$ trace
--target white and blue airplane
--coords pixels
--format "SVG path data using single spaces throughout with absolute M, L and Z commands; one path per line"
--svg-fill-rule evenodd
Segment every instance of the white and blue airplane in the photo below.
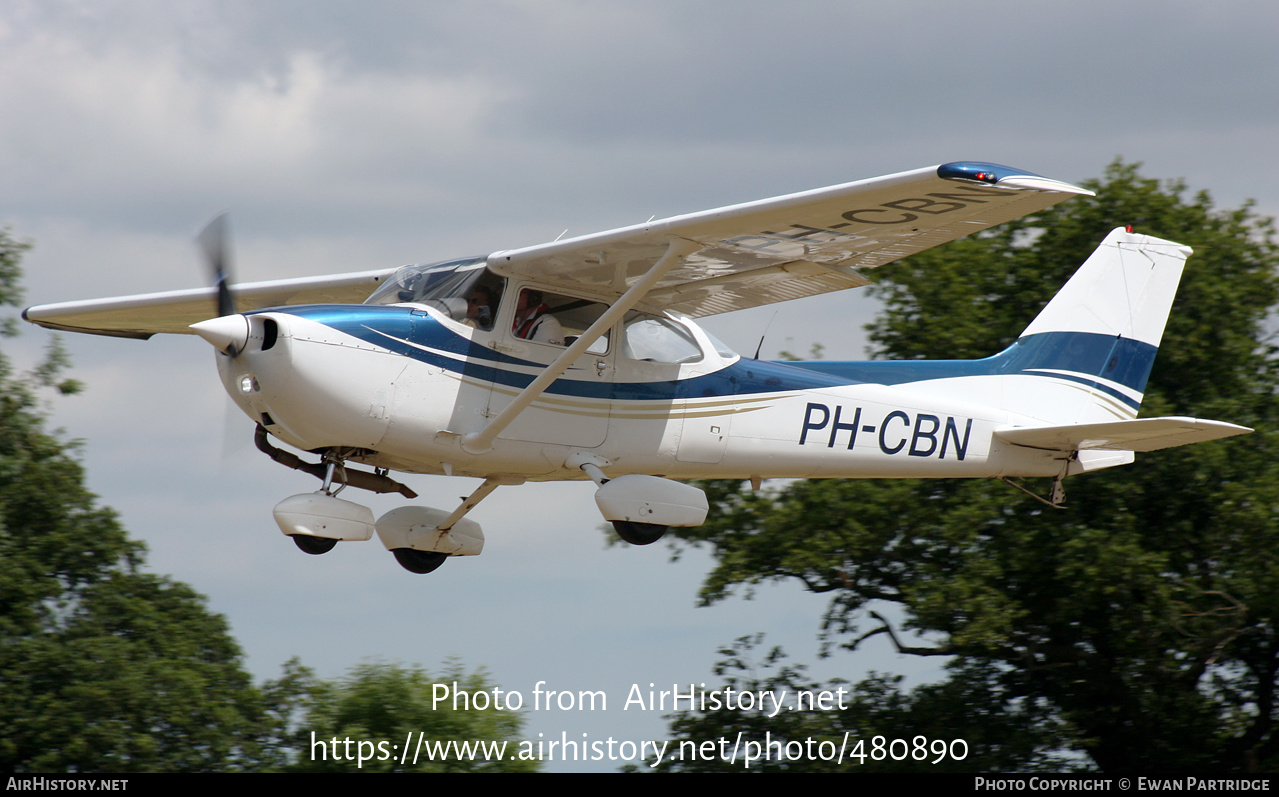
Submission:
M 213 344 L 222 381 L 232 399 L 257 425 L 257 446 L 277 461 L 321 478 L 321 490 L 284 499 L 273 511 L 279 527 L 306 553 L 326 553 L 339 541 L 378 538 L 410 572 L 429 573 L 449 557 L 481 553 L 483 532 L 466 514 L 497 487 L 533 480 L 592 480 L 600 512 L 630 544 L 652 544 L 671 526 L 700 526 L 709 508 L 703 491 L 680 480 L 796 478 L 1052 477 L 1047 503 L 1061 505 L 1066 476 L 1133 462 L 1135 453 L 1243 434 L 1245 426 L 1183 417 L 1136 418 L 1189 247 L 1115 229 L 1008 349 L 985 359 L 964 361 L 770 362 L 740 357 L 691 319 L 865 285 L 866 271 L 1091 191 L 995 163 L 959 162 L 655 221 L 551 243 L 428 265 L 227 287 L 224 222 L 217 218 L 200 237 L 218 284 L 204 289 L 35 306 L 23 318 L 52 329 L 141 338 L 160 333 L 195 333 Z M 336 496 L 346 486 L 417 497 L 389 471 L 481 477 L 484 483 L 456 508 L 400 507 L 375 520 L 369 508 Z M 273 443 L 272 438 L 317 458 L 312 462 Z

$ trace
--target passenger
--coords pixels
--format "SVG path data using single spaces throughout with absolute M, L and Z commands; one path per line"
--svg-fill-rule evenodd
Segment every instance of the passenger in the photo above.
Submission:
M 564 331 L 559 321 L 549 314 L 550 307 L 544 302 L 542 292 L 531 289 L 523 289 L 519 296 L 513 326 L 515 337 L 564 346 Z

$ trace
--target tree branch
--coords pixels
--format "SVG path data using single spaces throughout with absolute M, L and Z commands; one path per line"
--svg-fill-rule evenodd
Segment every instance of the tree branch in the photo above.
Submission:
M 899 653 L 924 656 L 939 656 L 952 655 L 951 649 L 944 647 L 920 647 L 903 645 L 886 619 L 877 612 L 871 610 L 870 615 L 884 625 L 880 628 L 863 636 L 863 638 L 883 632 L 888 634 Z

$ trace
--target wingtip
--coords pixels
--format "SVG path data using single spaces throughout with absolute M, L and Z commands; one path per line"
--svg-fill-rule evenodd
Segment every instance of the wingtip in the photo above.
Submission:
M 1085 188 L 1061 181 L 1036 175 L 1025 174 L 1001 179 L 997 185 L 1025 189 L 1087 196 L 1096 196 L 1095 192 Z
M 1028 171 L 993 163 L 972 161 L 961 161 L 943 164 L 937 168 L 937 174 L 940 178 L 968 182 L 975 182 L 999 187 L 1089 196 L 1096 196 L 1094 191 L 1062 181 L 1044 177 Z

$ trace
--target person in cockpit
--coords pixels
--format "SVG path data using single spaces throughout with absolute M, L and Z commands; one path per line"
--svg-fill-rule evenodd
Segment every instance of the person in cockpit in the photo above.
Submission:
M 464 323 L 486 331 L 491 329 L 493 325 L 492 295 L 486 287 L 478 286 L 472 292 L 467 301 L 466 321 Z
M 541 291 L 526 288 L 519 294 L 513 326 L 513 331 L 516 337 L 564 346 L 565 340 L 563 327 L 555 317 L 549 314 L 550 307 L 545 302 Z

